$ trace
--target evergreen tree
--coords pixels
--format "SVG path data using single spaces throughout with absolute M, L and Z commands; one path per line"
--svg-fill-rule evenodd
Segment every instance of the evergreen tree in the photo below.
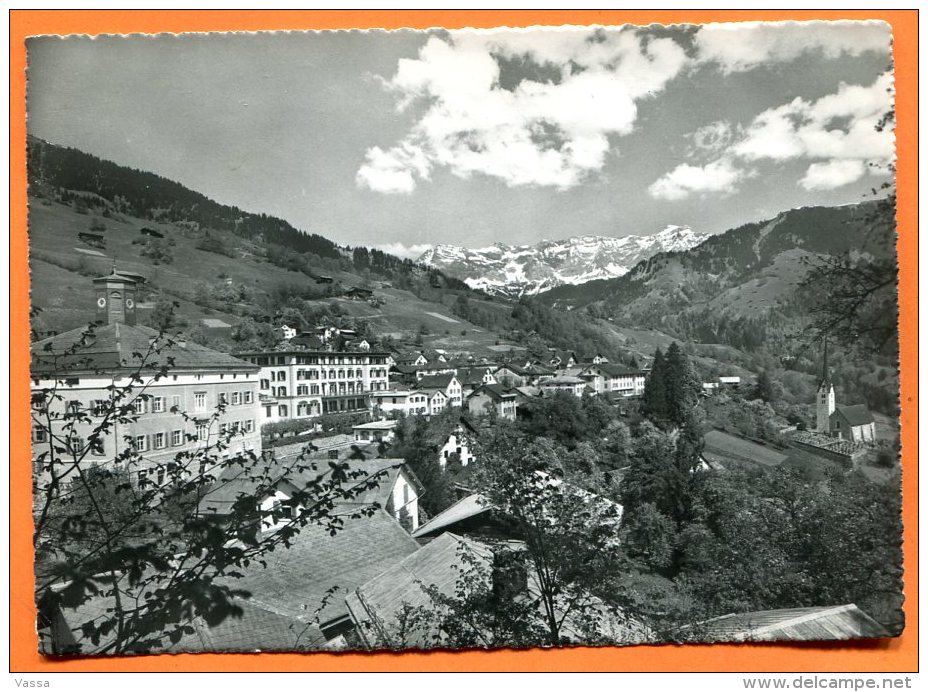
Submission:
M 664 355 L 658 347 L 655 352 L 651 371 L 646 383 L 643 397 L 642 412 L 652 421 L 657 422 L 665 420 L 668 412 L 666 373 Z
M 668 349 L 664 362 L 664 374 L 666 401 L 666 417 L 671 425 L 681 427 L 687 424 L 697 404 L 699 389 L 699 381 L 688 359 L 677 342 L 673 342 Z

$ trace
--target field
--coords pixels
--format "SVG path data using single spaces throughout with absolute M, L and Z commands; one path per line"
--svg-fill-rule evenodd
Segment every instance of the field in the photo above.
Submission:
M 745 461 L 768 467 L 775 467 L 785 461 L 788 455 L 769 447 L 730 434 L 722 431 L 712 430 L 705 434 L 705 456 L 711 460 L 723 463 L 733 460 L 741 462 Z

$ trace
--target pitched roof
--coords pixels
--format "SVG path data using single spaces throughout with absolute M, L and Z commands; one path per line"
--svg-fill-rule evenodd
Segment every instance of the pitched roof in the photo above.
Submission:
M 538 383 L 542 387 L 550 385 L 566 385 L 585 384 L 584 380 L 577 377 L 565 376 L 556 376 Z
M 448 387 L 452 380 L 456 378 L 455 373 L 452 372 L 446 373 L 431 375 L 425 375 L 414 385 L 418 389 L 434 389 L 432 388 L 445 389 Z
M 766 641 L 789 640 L 835 640 L 882 637 L 890 636 L 886 629 L 854 604 L 848 604 L 834 607 L 813 607 L 760 611 L 722 616 L 701 624 L 706 630 L 705 641 Z
M 847 421 L 849 425 L 854 426 L 867 425 L 874 422 L 874 418 L 868 408 L 865 404 L 855 404 L 857 405 L 837 406 L 835 411 L 831 416 L 840 415 Z
M 468 399 L 483 393 L 488 395 L 495 400 L 513 399 L 517 396 L 517 392 L 513 389 L 509 389 L 499 384 L 484 384 L 476 389 L 473 393 L 469 395 Z
M 483 383 L 483 379 L 490 369 L 486 367 L 478 367 L 476 368 L 459 368 L 457 372 L 457 378 L 462 385 L 476 384 L 478 385 Z
M 397 616 L 406 607 L 430 606 L 433 600 L 423 589 L 434 585 L 442 594 L 453 595 L 461 572 L 460 565 L 463 550 L 470 551 L 481 564 L 489 565 L 493 552 L 481 543 L 450 533 L 444 533 L 356 589 L 346 597 L 347 607 L 358 630 L 370 646 L 388 642 L 391 633 L 397 625 Z M 416 647 L 434 643 L 431 631 L 412 632 L 412 638 L 403 642 L 404 646 Z
M 357 430 L 392 430 L 397 427 L 398 421 L 394 419 L 386 419 L 384 420 L 378 420 L 352 426 L 352 429 Z
M 117 322 L 97 327 L 83 327 L 74 329 L 37 342 L 32 347 L 32 373 L 44 374 L 66 370 L 68 374 L 133 371 L 144 362 L 146 371 L 154 371 L 166 366 L 170 371 L 201 370 L 256 372 L 259 367 L 229 355 L 178 337 L 166 336 L 149 327 L 129 325 Z
M 270 494 L 273 488 L 292 492 L 293 488 L 301 490 L 314 487 L 316 483 L 331 472 L 328 461 L 310 453 L 297 449 L 286 455 L 279 453 L 265 453 L 256 464 L 246 467 L 238 465 L 227 465 L 219 472 L 218 477 L 200 501 L 199 509 L 202 513 L 223 516 L 229 514 L 237 502 L 246 498 L 256 502 Z M 340 485 L 340 495 L 337 489 L 333 497 L 336 504 L 357 504 L 356 493 L 368 491 L 367 484 L 385 485 L 390 480 L 377 474 L 381 468 L 372 465 L 373 459 L 362 460 L 340 459 L 348 465 L 344 469 L 349 479 Z
M 597 367 L 611 377 L 628 376 L 642 376 L 646 373 L 638 369 L 611 363 L 602 363 L 595 366 Z
M 378 510 L 369 517 L 346 519 L 343 527 L 332 536 L 326 527 L 311 525 L 304 528 L 293 538 L 291 546 L 266 555 L 267 568 L 254 562 L 246 568 L 241 568 L 242 577 L 230 580 L 230 585 L 252 592 L 251 599 L 280 614 L 306 622 L 315 620 L 319 608 L 318 621 L 322 624 L 348 614 L 343 594 L 357 588 L 419 548 L 418 543 L 391 517 L 382 510 Z M 333 590 L 335 594 L 326 601 L 328 593 Z
M 440 513 L 418 528 L 412 535 L 417 538 L 435 533 L 446 527 L 489 511 L 493 509 L 481 494 L 473 494 L 463 498 Z

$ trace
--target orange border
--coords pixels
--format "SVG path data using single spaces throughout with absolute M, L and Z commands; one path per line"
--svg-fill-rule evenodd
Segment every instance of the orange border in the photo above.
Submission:
M 10 527 L 20 527 L 10 535 L 10 672 L 165 671 L 580 671 L 917 671 L 918 632 L 917 575 L 917 164 L 918 11 L 914 10 L 874 11 L 716 11 L 694 10 L 652 11 L 202 11 L 91 11 L 11 10 L 10 15 L 10 137 L 11 384 Z M 887 642 L 819 645 L 713 645 L 447 653 L 363 654 L 217 654 L 145 656 L 118 659 L 48 660 L 36 654 L 31 539 L 31 487 L 29 458 L 29 368 L 25 147 L 25 36 L 40 34 L 106 33 L 353 28 L 357 27 L 409 28 L 552 24 L 679 23 L 787 19 L 883 19 L 893 26 L 896 79 L 900 275 L 903 473 L 907 601 L 905 605 L 907 625 L 902 637 Z

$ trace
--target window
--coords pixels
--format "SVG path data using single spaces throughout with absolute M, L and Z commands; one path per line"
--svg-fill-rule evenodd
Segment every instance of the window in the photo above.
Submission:
M 163 432 L 159 432 L 154 434 L 154 449 L 161 449 L 165 448 L 166 444 L 166 434 Z
M 141 415 L 147 413 L 147 401 L 141 397 L 137 397 L 133 403 L 134 410 L 137 415 Z
M 148 485 L 148 478 L 147 480 L 148 472 L 144 469 L 139 470 L 137 475 L 138 481 L 138 485 L 140 488 L 144 487 Z
M 280 405 L 279 408 L 279 416 L 283 417 L 287 417 L 288 415 L 288 409 L 287 405 Z
M 287 377 L 287 374 L 285 370 L 279 370 L 278 373 L 277 377 L 278 381 L 286 381 Z
M 99 417 L 105 416 L 108 410 L 108 400 L 95 400 L 91 402 L 91 407 L 92 415 Z
M 70 454 L 74 455 L 78 455 L 82 453 L 84 448 L 84 439 L 73 433 L 68 439 L 68 449 Z
M 171 434 L 171 446 L 178 446 L 182 444 L 183 436 L 181 430 L 174 430 Z
M 164 485 L 165 479 L 165 475 L 166 475 L 164 467 L 159 466 L 157 469 L 157 484 L 160 486 Z
M 337 449 L 333 449 L 328 451 L 328 458 L 333 459 L 338 459 L 339 453 Z
M 101 437 L 96 437 L 90 440 L 90 451 L 93 456 L 105 456 L 104 442 Z
M 147 450 L 147 439 L 145 435 L 139 435 L 134 438 L 133 448 L 138 452 L 143 452 Z
M 318 395 L 319 393 L 319 385 L 313 384 L 315 385 L 311 385 L 310 390 L 311 394 L 314 395 Z
M 278 393 L 277 395 L 281 397 L 286 397 L 287 395 L 287 388 L 285 387 L 279 387 L 278 389 Z
M 296 392 L 297 396 L 303 396 L 308 395 L 308 387 L 305 385 L 299 385 L 297 388 Z
M 224 434 L 228 432 L 228 424 L 226 423 L 220 423 L 219 430 L 220 434 Z
M 243 394 L 243 403 L 246 404 L 252 404 L 253 400 L 253 393 L 250 391 L 245 391 Z
M 152 413 L 163 413 L 165 409 L 165 401 L 164 397 L 157 396 L 152 399 Z
M 254 423 L 253 419 L 249 419 L 244 421 L 244 430 L 247 434 L 254 431 Z
M 232 392 L 231 397 L 231 405 L 240 405 L 241 401 L 241 393 L 236 391 L 237 392 Z
M 46 442 L 48 438 L 46 429 L 42 427 L 38 426 L 33 428 L 33 440 L 38 443 L 42 443 Z
M 195 411 L 206 411 L 206 392 L 194 392 L 194 407 Z
M 260 382 L 260 389 L 264 390 L 269 389 L 270 385 L 269 380 L 267 379 L 261 379 Z
M 173 395 L 171 398 L 171 409 L 174 413 L 180 411 L 181 407 L 181 395 Z
M 222 406 L 228 405 L 228 397 L 227 393 L 223 392 L 220 392 L 218 398 L 219 405 L 224 405 Z
M 207 423 L 197 423 L 196 425 L 197 439 L 203 441 L 207 441 L 209 432 Z

